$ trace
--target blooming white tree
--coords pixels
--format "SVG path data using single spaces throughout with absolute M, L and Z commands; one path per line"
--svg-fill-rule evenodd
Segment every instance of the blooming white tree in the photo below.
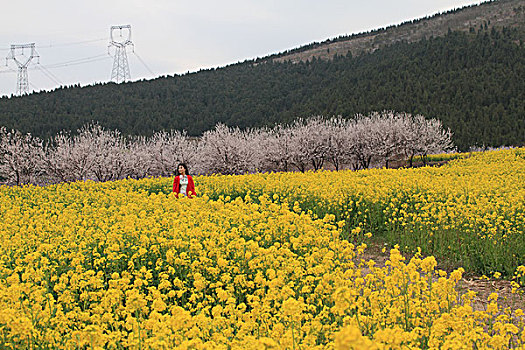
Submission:
M 402 150 L 406 158 L 408 158 L 410 166 L 412 166 L 414 157 L 420 155 L 423 159 L 427 154 L 445 152 L 453 149 L 452 134 L 450 130 L 443 128 L 441 121 L 434 119 L 428 120 L 420 115 L 413 116 L 407 115 L 403 121 L 404 141 L 402 145 Z
M 360 115 L 356 115 L 355 122 L 352 126 L 354 130 L 351 134 L 354 147 L 354 157 L 355 161 L 351 167 L 355 170 L 369 168 L 373 157 L 376 156 L 375 150 L 378 148 L 379 140 L 377 133 L 375 129 L 376 125 L 372 118 Z
M 145 177 L 154 176 L 158 168 L 153 162 L 151 157 L 150 142 L 145 136 L 136 136 L 130 138 L 128 142 L 128 146 L 124 153 L 129 171 L 129 177 L 136 179 L 145 178 Z
M 74 158 L 73 151 L 74 147 L 72 138 L 69 132 L 60 132 L 44 145 L 45 158 L 43 162 L 48 181 L 53 182 L 70 182 L 78 179 L 75 175 L 73 162 L 69 162 Z M 81 171 L 80 179 L 88 172 Z
M 205 132 L 199 142 L 197 159 L 199 162 L 199 167 L 205 173 L 236 174 L 242 174 L 256 171 L 261 154 L 255 141 L 257 133 L 255 130 L 250 130 L 242 131 L 238 128 L 231 128 L 223 124 L 217 124 L 215 129 Z
M 88 124 L 78 130 L 78 134 L 73 136 L 67 132 L 61 132 L 54 137 L 47 144 L 45 148 L 46 157 L 45 161 L 47 173 L 53 182 L 68 182 L 92 179 L 94 178 L 93 170 L 97 161 L 100 161 L 101 157 L 98 153 L 103 152 L 101 149 L 97 150 L 94 138 L 94 133 L 93 129 L 97 127 L 92 124 Z
M 147 142 L 149 155 L 151 164 L 151 174 L 157 176 L 171 176 L 175 171 L 178 164 L 183 163 L 187 164 L 190 169 L 196 165 L 197 147 L 197 142 L 187 136 L 186 132 L 173 130 L 169 132 L 163 131 L 155 133 Z
M 356 139 L 355 134 L 355 121 L 345 119 L 340 116 L 334 117 L 326 121 L 326 127 L 328 135 L 328 146 L 326 156 L 327 161 L 334 166 L 335 170 L 341 169 L 346 165 L 350 164 L 355 160 L 354 155 L 355 143 Z
M 445 129 L 443 126 L 441 121 L 437 119 L 432 119 L 428 120 L 425 120 L 424 128 L 420 138 L 422 154 L 423 158 L 430 154 L 440 153 L 452 150 L 454 147 L 452 140 L 452 133 L 449 128 Z
M 41 139 L 0 128 L 0 176 L 13 184 L 53 182 L 66 182 L 90 179 L 101 181 L 115 180 L 128 177 L 171 176 L 179 162 L 186 163 L 194 173 L 242 174 L 263 171 L 289 171 L 293 167 L 302 172 L 310 169 L 319 170 L 328 162 L 337 170 L 350 165 L 354 170 L 371 167 L 374 161 L 381 161 L 388 167 L 390 161 L 401 157 L 408 158 L 412 166 L 413 157 L 448 151 L 453 147 L 450 129 L 444 129 L 439 120 L 385 111 L 347 120 L 339 116 L 328 119 L 317 117 L 296 120 L 290 125 L 278 125 L 271 129 L 265 128 L 242 130 L 219 124 L 200 138 L 189 138 L 185 132 L 173 131 L 160 131 L 148 138 L 143 136 L 124 138 L 120 132 L 107 130 L 97 124 L 89 124 L 79 129 L 76 135 L 65 132 L 59 133 L 43 146 Z
M 14 130 L 7 130 L 4 126 L 0 130 L 0 176 L 8 183 L 18 185 L 25 184 L 38 181 L 38 179 L 42 174 L 42 159 L 44 158 L 42 142 L 40 139 L 29 134 L 24 135 L 18 131 Z
M 290 161 L 299 171 L 304 172 L 311 166 L 315 170 L 321 169 L 327 157 L 329 146 L 330 130 L 326 128 L 325 120 L 318 116 L 307 119 L 297 119 L 288 129 L 291 137 L 290 144 L 291 152 Z
M 367 118 L 370 118 L 370 130 L 371 136 L 374 140 L 374 152 L 376 157 L 383 160 L 386 168 L 388 168 L 390 161 L 397 159 L 402 152 L 402 146 L 404 142 L 404 134 L 403 129 L 404 125 L 404 121 L 407 117 L 410 118 L 410 116 L 404 113 L 397 114 L 389 111 L 385 111 L 380 113 L 376 112 L 370 114 Z
M 279 163 L 283 163 L 283 158 L 276 164 L 271 165 L 269 156 L 271 148 L 275 145 L 276 138 L 272 129 L 270 129 L 266 128 L 259 128 L 249 129 L 244 131 L 244 137 L 248 150 L 248 154 L 251 154 L 253 158 L 250 172 L 260 172 L 279 171 Z
M 265 129 L 261 134 L 259 146 L 262 153 L 261 169 L 264 171 L 282 171 L 286 172 L 290 170 L 292 153 L 293 153 L 290 128 L 282 125 L 277 125 L 271 129 Z
M 76 142 L 89 144 L 86 148 L 88 148 L 92 156 L 92 164 L 89 175 L 98 181 L 108 181 L 126 178 L 130 173 L 128 159 L 126 159 L 125 152 L 127 145 L 126 141 L 119 131 L 110 131 L 97 124 L 91 124 L 82 128 Z

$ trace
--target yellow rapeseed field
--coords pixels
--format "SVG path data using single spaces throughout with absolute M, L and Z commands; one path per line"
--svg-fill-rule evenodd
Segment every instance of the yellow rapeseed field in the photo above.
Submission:
M 363 235 L 371 233 L 383 237 L 393 244 L 398 244 L 403 248 L 407 247 L 414 251 L 420 246 L 424 254 L 432 254 L 458 262 L 465 268 L 481 274 L 492 274 L 497 271 L 511 277 L 517 266 L 525 264 L 525 148 L 472 154 L 471 158 L 455 160 L 443 167 L 427 167 L 415 169 L 374 169 L 358 171 L 258 174 L 238 176 L 221 176 L 201 177 L 198 181 L 199 191 L 217 199 L 219 195 L 244 196 L 249 193 L 256 197 L 262 194 L 282 198 L 319 217 L 331 214 L 346 222 L 346 236 L 359 242 Z M 165 183 L 161 187 L 170 187 Z
M 172 179 L 127 180 L 103 183 L 86 182 L 40 187 L 0 187 L 0 347 L 7 349 L 296 349 L 513 348 L 525 348 L 524 315 L 522 309 L 501 309 L 496 293 L 490 296 L 485 311 L 472 310 L 473 291 L 460 295 L 455 288 L 464 271 L 461 267 L 450 274 L 436 269 L 436 258 L 418 253 L 407 262 L 396 245 L 384 267 L 362 258 L 367 245 L 357 243 L 372 235 L 382 235 L 401 244 L 438 252 L 469 253 L 469 265 L 476 267 L 474 250 L 486 246 L 486 252 L 478 258 L 493 270 L 501 259 L 502 273 L 524 275 L 524 198 L 525 150 L 513 150 L 481 154 L 438 168 L 328 172 L 196 177 L 197 199 L 178 199 L 169 193 Z M 508 251 L 514 255 L 498 257 Z

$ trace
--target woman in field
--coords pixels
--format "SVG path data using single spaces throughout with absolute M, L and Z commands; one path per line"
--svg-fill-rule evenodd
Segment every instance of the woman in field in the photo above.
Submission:
M 192 178 L 189 174 L 188 168 L 186 164 L 180 163 L 177 168 L 173 185 L 173 191 L 177 197 L 182 196 L 186 196 L 191 198 L 196 195 L 194 183 Z

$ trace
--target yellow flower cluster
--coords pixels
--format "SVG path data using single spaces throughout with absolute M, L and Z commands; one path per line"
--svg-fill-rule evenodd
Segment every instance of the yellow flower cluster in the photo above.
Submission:
M 84 349 L 213 349 L 280 349 L 497 348 L 525 348 L 524 310 L 501 309 L 496 294 L 490 296 L 485 311 L 472 308 L 473 292 L 460 294 L 455 287 L 463 272 L 461 268 L 449 274 L 436 269 L 436 258 L 418 253 L 407 262 L 396 245 L 384 267 L 362 258 L 366 245 L 353 244 L 348 238 L 367 236 L 382 228 L 388 233 L 399 230 L 408 235 L 423 231 L 422 227 L 437 227 L 433 235 L 445 230 L 442 225 L 458 225 L 473 218 L 459 215 L 458 207 L 462 202 L 476 221 L 496 211 L 500 215 L 513 213 L 507 236 L 490 236 L 492 240 L 522 239 L 523 221 L 523 182 L 523 153 L 504 151 L 459 161 L 444 169 L 374 170 L 355 172 L 196 177 L 198 198 L 181 200 L 160 191 L 171 179 L 128 180 L 104 183 L 86 182 L 39 187 L 0 187 L 0 347 L 7 349 L 33 348 Z M 429 214 L 426 222 L 410 215 L 419 202 L 418 211 Z M 474 232 L 478 240 L 489 239 L 488 232 Z M 525 273 L 523 265 L 516 270 L 518 281 Z M 487 230 L 489 226 L 478 224 L 478 230 Z M 457 200 L 465 192 L 470 199 Z
M 469 158 L 455 160 L 442 167 L 427 167 L 415 169 L 373 169 L 358 171 L 254 174 L 239 176 L 216 176 L 200 177 L 196 180 L 199 192 L 216 200 L 220 195 L 236 197 L 268 195 L 276 202 L 288 201 L 295 204 L 295 209 L 311 213 L 315 217 L 322 217 L 333 213 L 338 221 L 344 221 L 346 226 L 344 235 L 355 242 L 363 242 L 364 238 L 372 234 L 377 237 L 382 237 L 393 245 L 397 244 L 415 251 L 420 246 L 424 254 L 435 255 L 456 262 L 473 272 L 490 275 L 497 271 L 508 277 L 512 276 L 518 266 L 525 264 L 525 148 L 472 154 Z M 145 182 L 140 186 L 150 189 L 157 187 L 169 188 L 169 179 Z
M 432 162 L 447 161 L 453 160 L 456 159 L 465 158 L 469 157 L 473 155 L 473 153 L 480 153 L 478 152 L 473 152 L 461 153 L 456 152 L 452 153 L 430 154 L 425 156 L 426 161 Z

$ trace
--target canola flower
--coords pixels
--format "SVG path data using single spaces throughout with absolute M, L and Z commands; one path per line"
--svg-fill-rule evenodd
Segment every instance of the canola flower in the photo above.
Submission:
M 337 221 L 345 221 L 345 236 L 354 242 L 362 242 L 370 234 L 415 252 L 419 246 L 425 254 L 444 258 L 473 272 L 490 275 L 497 271 L 508 277 L 512 276 L 517 267 L 525 264 L 525 148 L 474 153 L 469 158 L 455 160 L 442 167 L 426 167 L 415 169 L 373 169 L 358 171 L 254 174 L 237 176 L 203 176 L 196 180 L 200 192 L 216 200 L 220 196 L 243 197 L 248 194 L 256 198 L 264 193 L 277 202 L 288 201 L 290 206 L 310 213 L 315 217 L 323 217 L 328 214 L 335 215 Z M 155 179 L 142 182 L 138 187 L 153 191 L 169 190 L 168 180 Z
M 472 156 L 472 154 L 477 153 L 481 153 L 479 152 L 453 152 L 451 153 L 430 154 L 423 157 L 427 160 L 425 161 L 433 162 L 444 161 L 448 161 L 456 159 L 466 158 Z
M 424 190 L 438 190 L 421 178 L 429 174 L 444 177 L 442 185 L 454 177 L 429 168 L 395 179 L 395 171 L 382 171 L 391 182 L 379 182 L 381 171 L 296 174 L 270 174 L 236 177 L 199 177 L 197 184 L 200 197 L 191 200 L 156 191 L 169 179 L 128 180 L 104 183 L 85 182 L 44 187 L 0 187 L 0 341 L 2 348 L 115 349 L 211 349 L 282 349 L 497 348 L 524 348 L 525 340 L 523 309 L 501 309 L 496 296 L 492 294 L 485 310 L 476 312 L 470 304 L 476 293 L 459 294 L 455 287 L 464 270 L 460 268 L 449 274 L 436 269 L 435 257 L 423 257 L 419 252 L 408 261 L 394 247 L 384 267 L 361 257 L 367 245 L 351 243 L 348 236 L 376 232 L 373 228 L 400 229 L 389 222 L 384 208 L 380 219 L 372 217 L 378 213 L 371 204 L 393 200 L 402 188 L 410 195 L 414 183 Z M 514 182 L 520 159 L 504 154 L 487 154 L 488 158 L 450 165 L 455 174 L 471 174 L 480 164 L 509 163 L 494 171 L 501 177 L 498 186 L 486 189 L 497 197 L 499 189 L 510 196 L 520 186 Z M 319 191 L 318 182 L 330 180 L 330 193 Z M 340 194 L 353 189 L 351 203 Z M 525 273 L 522 266 L 515 272 L 520 279 Z M 472 213 L 484 213 L 488 205 Z M 274 193 L 264 193 L 270 187 Z

